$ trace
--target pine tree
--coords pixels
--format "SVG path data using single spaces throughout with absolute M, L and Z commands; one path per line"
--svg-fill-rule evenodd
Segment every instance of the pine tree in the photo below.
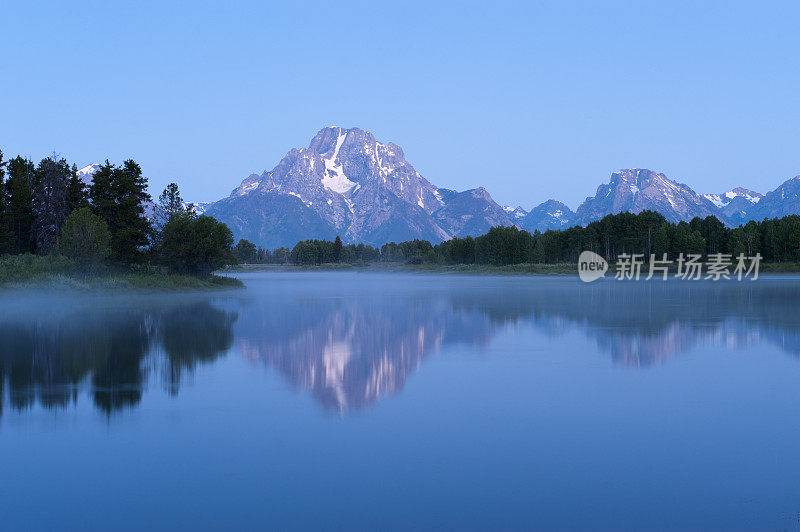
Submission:
M 43 159 L 39 164 L 36 170 L 36 179 L 33 200 L 33 226 L 37 252 L 41 254 L 48 254 L 57 246 L 61 229 L 69 213 L 68 195 L 69 181 L 72 174 L 71 169 L 64 158 L 56 160 L 55 153 L 53 156 Z
M 6 191 L 8 199 L 8 208 L 10 219 L 11 230 L 14 236 L 13 254 L 31 253 L 34 251 L 33 224 L 33 192 L 35 181 L 35 167 L 32 161 L 18 156 L 8 162 L 8 179 L 6 183 Z
M 151 201 L 151 197 L 147 192 L 147 180 L 142 174 L 140 166 L 132 160 L 127 160 L 119 170 L 119 177 L 115 183 L 115 190 L 119 205 L 118 223 L 120 224 L 117 238 L 112 238 L 112 248 L 118 260 L 126 264 L 141 262 L 144 258 L 141 249 L 148 244 L 152 230 L 151 224 L 145 215 L 144 204 Z
M 690 234 L 688 241 L 687 251 L 693 254 L 704 255 L 706 248 L 706 242 L 699 230 L 695 230 Z
M 94 176 L 93 183 L 89 190 L 94 212 L 106 222 L 111 234 L 111 242 L 112 258 L 119 263 L 128 265 L 141 262 L 144 258 L 142 248 L 148 244 L 152 230 L 149 220 L 145 217 L 144 204 L 150 201 L 150 195 L 146 192 L 147 179 L 142 176 L 141 168 L 133 160 L 126 160 L 120 168 L 106 161 Z
M 177 213 L 186 211 L 183 206 L 183 200 L 180 195 L 179 189 L 177 183 L 170 183 L 165 189 L 159 197 L 158 203 L 154 206 L 154 229 L 160 233 L 173 215 Z
M 334 242 L 333 249 L 333 261 L 337 263 L 341 261 L 341 256 L 343 244 L 341 238 L 337 235 Z
M 6 161 L 4 161 L 2 151 L 0 151 L 0 255 L 11 253 L 13 249 L 14 236 L 12 232 L 11 225 L 10 211 L 8 203 L 7 189 L 5 181 L 5 173 Z
M 106 160 L 93 176 L 93 181 L 89 188 L 89 196 L 92 206 L 92 210 L 99 216 L 105 220 L 112 232 L 116 226 L 114 220 L 116 203 L 112 189 L 112 184 L 115 178 L 116 167 Z
M 70 213 L 80 208 L 88 206 L 88 201 L 89 197 L 87 188 L 83 181 L 77 176 L 77 168 L 75 164 L 73 164 L 68 185 L 68 196 L 67 200 L 68 204 L 68 208 Z
M 669 255 L 671 244 L 669 235 L 670 227 L 671 227 L 669 223 L 665 222 L 656 231 L 653 240 L 653 253 L 655 256 L 656 260 L 662 260 L 665 254 Z

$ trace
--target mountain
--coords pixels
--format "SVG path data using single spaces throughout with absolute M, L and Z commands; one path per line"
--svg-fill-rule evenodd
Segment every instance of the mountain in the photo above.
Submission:
M 504 206 L 503 209 L 512 219 L 519 220 L 525 217 L 529 213 L 520 206 L 514 207 L 508 206 Z
M 695 217 L 705 218 L 710 215 L 719 215 L 719 209 L 708 199 L 698 194 L 687 185 L 670 180 L 665 175 L 645 169 L 634 168 L 621 170 L 612 174 L 610 182 L 599 186 L 595 196 L 587 198 L 577 209 L 575 218 L 578 225 L 586 225 L 592 221 L 600 219 L 606 215 L 624 212 L 638 213 L 644 210 L 658 211 L 668 220 L 674 222 L 690 220 Z
M 572 226 L 575 218 L 575 214 L 571 209 L 561 202 L 554 200 L 548 200 L 534 208 L 519 221 L 523 228 L 531 232 L 538 231 L 543 232 L 549 229 L 565 229 Z
M 88 187 L 92 185 L 93 179 L 94 174 L 100 169 L 100 164 L 96 163 L 93 163 L 82 168 L 78 170 L 77 175 L 84 184 Z
M 800 214 L 800 175 L 786 181 L 777 188 L 763 196 L 747 213 L 748 218 L 752 220 L 762 220 L 765 218 L 771 218 L 780 217 L 793 214 Z
M 750 215 L 754 207 L 761 199 L 763 195 L 757 192 L 747 189 L 741 187 L 737 187 L 723 194 L 703 194 L 704 197 L 713 203 L 719 210 L 718 218 L 732 226 L 737 226 L 745 223 L 751 219 Z
M 203 215 L 208 207 L 208 206 L 212 204 L 211 202 L 189 202 L 183 201 L 181 204 L 182 208 L 188 210 L 191 208 L 193 212 L 199 215 Z
M 370 133 L 356 128 L 326 127 L 315 136 L 307 148 L 293 149 L 270 171 L 248 176 L 228 197 L 208 206 L 205 213 L 227 224 L 237 238 L 245 238 L 263 247 L 292 246 L 300 240 L 319 238 L 332 239 L 339 234 L 345 242 L 361 242 L 374 245 L 417 238 L 437 243 L 456 236 L 481 235 L 494 225 L 514 225 L 514 221 L 483 188 L 459 192 L 438 188 L 429 182 L 407 162 L 402 149 L 394 143 L 382 144 Z
M 788 180 L 775 190 L 764 195 L 746 188 L 738 187 L 721 194 L 698 194 L 690 187 L 647 169 L 624 169 L 612 174 L 609 183 L 598 186 L 595 196 L 587 198 L 575 212 L 559 201 L 549 199 L 528 212 L 522 207 L 499 206 L 484 187 L 461 192 L 437 187 L 428 181 L 406 160 L 402 149 L 395 144 L 378 142 L 371 133 L 356 128 L 326 127 L 316 134 L 307 148 L 293 149 L 271 170 L 249 176 L 226 198 L 212 203 L 194 203 L 195 211 L 213 216 L 230 226 L 236 239 L 245 238 L 265 248 L 290 247 L 304 239 L 334 239 L 338 234 L 347 243 L 364 243 L 378 246 L 391 241 L 403 241 L 418 238 L 438 243 L 456 236 L 480 236 L 494 226 L 516 226 L 532 232 L 586 225 L 607 215 L 625 212 L 657 211 L 671 222 L 688 221 L 695 217 L 715 216 L 729 226 L 736 226 L 749 221 L 800 213 L 800 176 Z M 78 175 L 89 185 L 100 164 L 90 164 L 79 170 Z M 148 202 L 145 207 L 147 217 L 152 217 L 153 205 Z
M 448 234 L 456 236 L 479 236 L 488 232 L 491 227 L 503 225 L 516 225 L 505 209 L 497 204 L 483 187 L 475 189 L 459 192 L 447 190 L 443 196 L 448 198 L 442 207 L 433 213 L 434 217 L 438 224 L 446 230 Z
M 734 200 L 738 198 L 742 198 L 752 204 L 758 203 L 763 196 L 763 194 L 747 189 L 741 187 L 737 187 L 723 194 L 703 194 L 702 196 L 710 201 L 719 208 L 723 208 L 728 205 Z

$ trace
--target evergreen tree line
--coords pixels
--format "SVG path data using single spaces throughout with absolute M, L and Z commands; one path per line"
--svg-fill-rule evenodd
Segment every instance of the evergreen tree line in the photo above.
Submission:
M 63 255 L 69 258 L 80 272 L 87 274 L 107 266 L 134 268 L 152 265 L 163 266 L 174 272 L 204 275 L 235 260 L 232 253 L 233 236 L 226 226 L 209 217 L 196 215 L 191 208 L 184 208 L 177 185 L 173 183 L 166 188 L 153 208 L 152 220 L 145 211 L 146 205 L 153 204 L 147 190 L 148 182 L 139 165 L 130 159 L 117 166 L 106 161 L 94 175 L 91 185 L 85 184 L 78 175 L 76 166 L 55 155 L 43 159 L 37 164 L 19 155 L 7 162 L 0 151 L 0 255 Z
M 800 262 L 800 216 L 792 215 L 777 219 L 767 219 L 734 228 L 727 227 L 714 216 L 676 223 L 669 222 L 658 212 L 644 211 L 638 214 L 624 213 L 609 215 L 584 227 L 576 226 L 568 229 L 530 232 L 513 227 L 495 227 L 480 237 L 457 237 L 437 245 L 421 240 L 385 244 L 379 250 L 362 244 L 342 246 L 339 236 L 335 241 L 308 240 L 298 243 L 291 251 L 283 247 L 269 253 L 242 239 L 237 247 L 244 246 L 251 251 L 242 262 L 312 265 L 331 263 L 357 263 L 380 262 L 415 264 L 441 264 L 448 265 L 469 264 L 492 265 L 576 263 L 581 252 L 587 250 L 597 253 L 610 262 L 615 262 L 620 254 L 642 254 L 647 262 L 652 254 L 660 261 L 665 253 L 668 259 L 675 260 L 679 254 L 696 254 L 704 256 L 719 253 L 750 256 L 760 253 L 764 262 Z

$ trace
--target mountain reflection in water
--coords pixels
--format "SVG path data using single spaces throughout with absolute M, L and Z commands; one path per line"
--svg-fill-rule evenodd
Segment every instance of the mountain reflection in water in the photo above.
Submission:
M 793 278 L 764 278 L 754 282 L 602 282 L 586 285 L 569 278 L 427 276 L 338 273 L 319 273 L 245 275 L 248 290 L 215 295 L 121 298 L 77 298 L 76 303 L 63 296 L 34 298 L 21 308 L 16 299 L 0 297 L 0 399 L 13 409 L 24 409 L 36 402 L 48 408 L 64 408 L 75 402 L 84 386 L 99 410 L 108 413 L 138 404 L 150 378 L 177 395 L 184 374 L 233 350 L 253 362 L 273 368 L 296 387 L 309 393 L 324 407 L 341 412 L 371 404 L 383 396 L 401 391 L 409 375 L 443 347 L 458 344 L 485 345 L 499 334 L 514 334 L 514 326 L 532 327 L 552 336 L 576 331 L 591 340 L 616 363 L 633 368 L 656 365 L 698 346 L 739 348 L 769 341 L 793 356 L 800 356 L 800 317 L 795 307 L 800 299 L 800 281 Z

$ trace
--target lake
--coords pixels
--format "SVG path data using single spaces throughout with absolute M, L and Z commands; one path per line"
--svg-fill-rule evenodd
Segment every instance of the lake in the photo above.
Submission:
M 125 296 L 19 292 L 0 292 L 0 529 L 102 529 L 521 529 L 640 530 L 644 529 L 797 530 L 800 516 L 800 277 L 788 276 L 737 282 L 599 282 L 588 284 L 566 277 L 424 275 L 340 272 L 244 273 L 245 291 Z

